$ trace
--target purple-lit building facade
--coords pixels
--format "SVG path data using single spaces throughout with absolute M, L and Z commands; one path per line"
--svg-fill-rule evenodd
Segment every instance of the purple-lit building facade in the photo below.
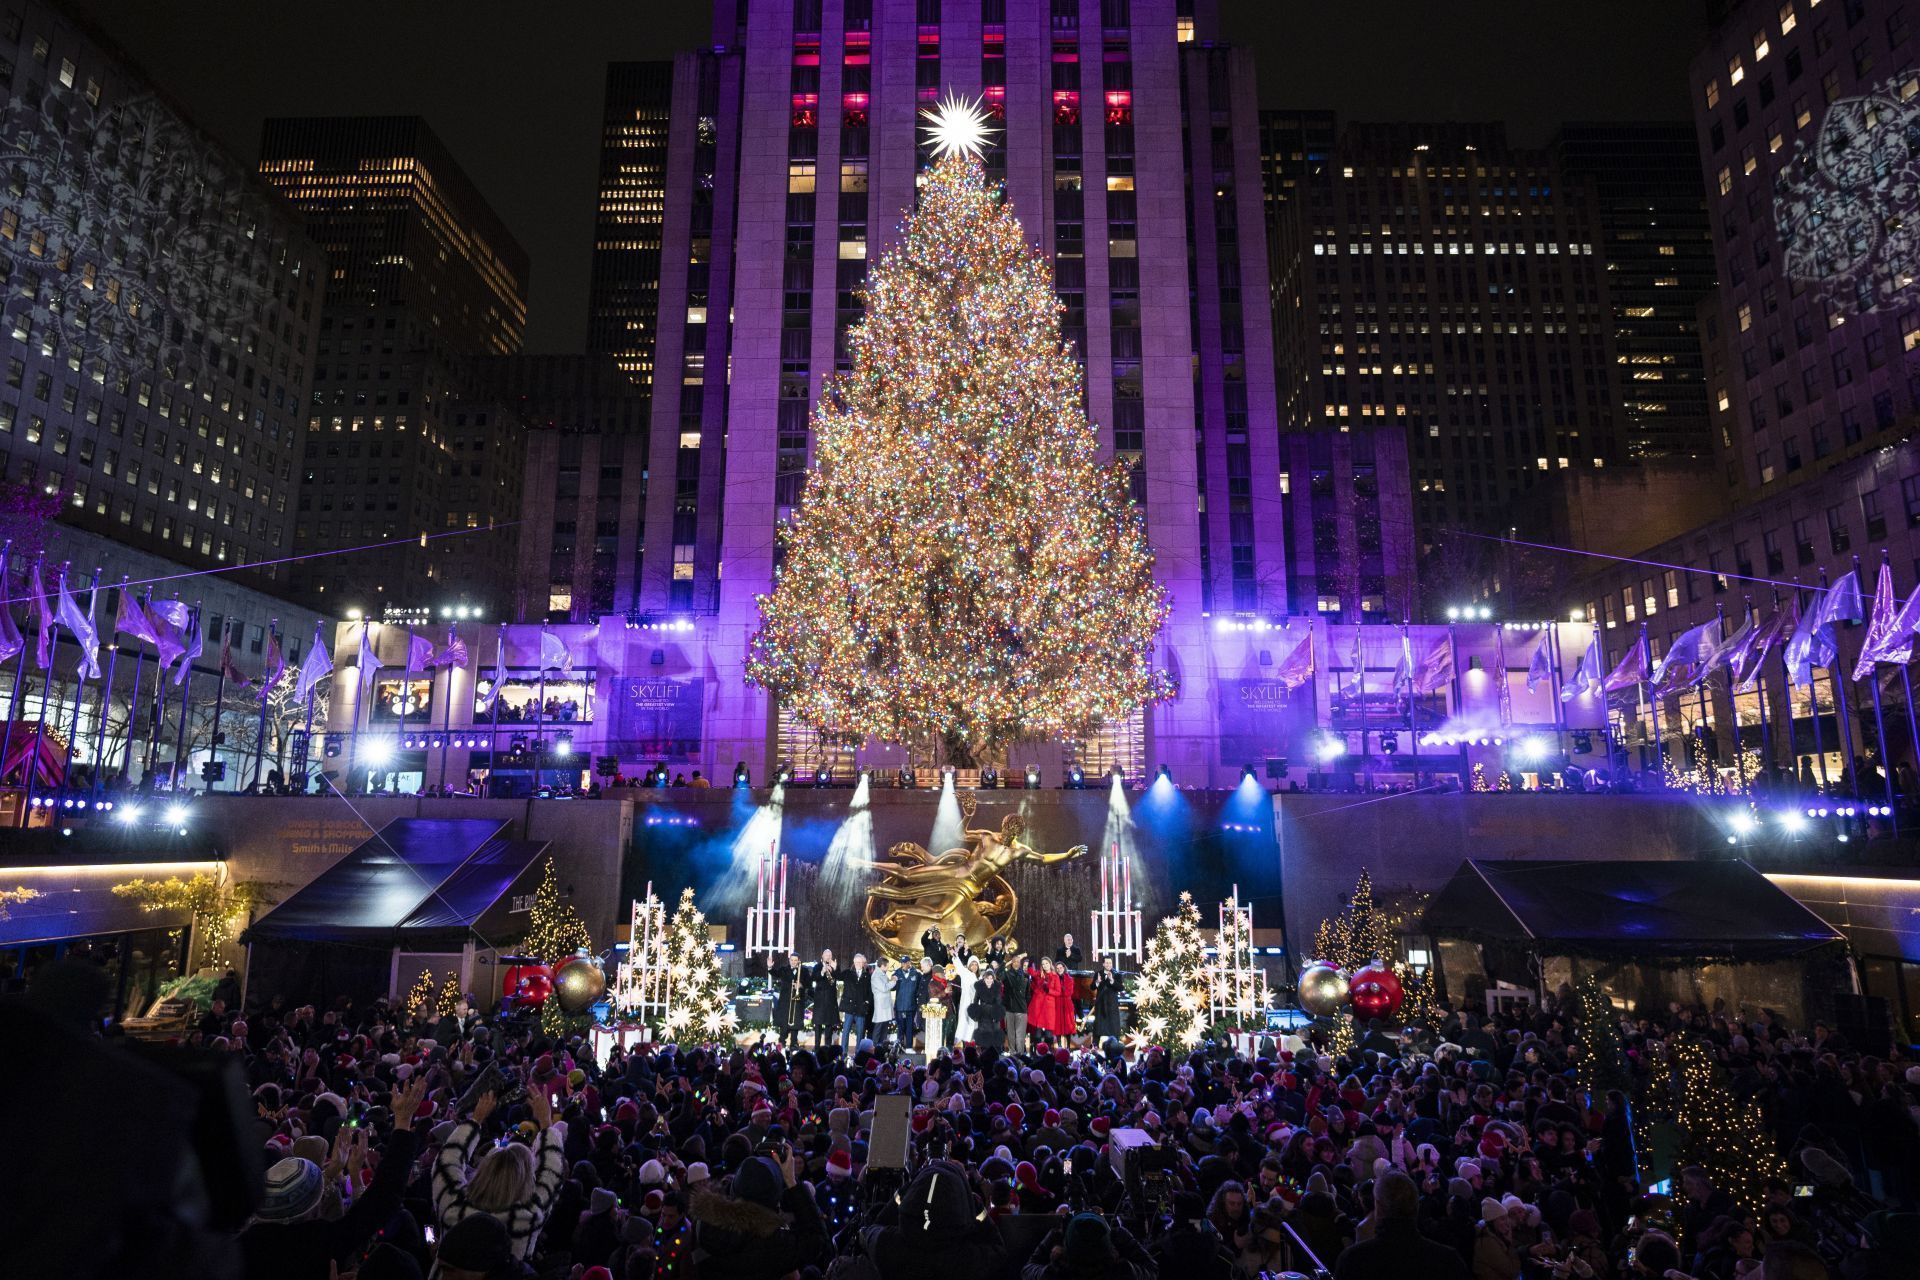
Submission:
M 1911 439 L 1920 421 L 1920 250 L 1897 190 L 1917 173 L 1908 140 L 1920 124 L 1920 5 L 1908 0 L 1756 0 L 1724 7 L 1689 79 L 1721 285 L 1700 307 L 1714 461 L 1699 476 L 1731 514 L 1638 551 L 1642 564 L 1615 564 L 1568 585 L 1562 603 L 1599 623 L 1609 661 L 1618 661 L 1645 627 L 1656 658 L 1684 631 L 1725 611 L 1733 628 L 1750 604 L 1765 615 L 1800 587 L 1806 592 L 1861 563 L 1868 592 L 1884 551 L 1902 597 L 1920 580 L 1920 450 Z M 1776 653 L 1758 693 L 1669 699 L 1662 723 L 1665 739 L 1707 741 L 1724 768 L 1733 768 L 1734 714 L 1747 749 L 1837 780 L 1844 759 L 1836 691 L 1849 698 L 1853 750 L 1879 755 L 1870 686 L 1816 672 L 1815 689 L 1788 689 Z M 1893 679 L 1882 696 L 1891 758 L 1913 760 L 1903 681 Z M 1850 670 L 1862 630 L 1840 629 L 1841 666 Z M 1766 699 L 1766 741 L 1762 748 L 1760 692 Z M 1652 727 L 1643 714 L 1633 734 L 1646 737 Z
M 854 753 L 820 744 L 742 678 L 746 650 L 775 571 L 775 531 L 797 503 L 811 451 L 808 416 L 826 377 L 847 365 L 839 337 L 860 315 L 857 293 L 870 258 L 892 243 L 926 160 L 919 112 L 948 91 L 985 101 L 998 127 L 987 157 L 1034 243 L 1053 258 L 1066 335 L 1085 357 L 1088 407 L 1106 446 L 1135 465 L 1135 489 L 1173 606 L 1160 658 L 1177 677 L 1179 696 L 1090 741 L 1037 752 L 1041 768 L 1169 765 L 1195 782 L 1220 774 L 1214 618 L 1312 611 L 1289 593 L 1254 79 L 1250 55 L 1222 43 L 1216 5 L 1199 0 L 801 0 L 752 6 L 720 0 L 712 46 L 674 61 L 643 503 L 631 477 L 621 482 L 640 511 L 640 536 L 617 547 L 611 627 L 633 626 L 646 675 L 691 682 L 702 710 L 696 762 L 726 774 L 741 760 L 759 777 L 781 760 L 851 765 Z M 869 745 L 858 756 L 878 764 L 906 758 Z

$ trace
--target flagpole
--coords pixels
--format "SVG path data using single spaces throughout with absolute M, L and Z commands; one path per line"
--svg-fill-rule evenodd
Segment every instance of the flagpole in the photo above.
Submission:
M 1421 785 L 1420 756 L 1420 741 L 1417 716 L 1418 682 L 1414 668 L 1410 640 L 1410 618 L 1403 614 L 1403 651 L 1408 667 L 1407 685 L 1408 693 L 1408 722 L 1414 760 L 1414 784 L 1417 789 Z
M 35 772 L 41 748 L 43 744 L 47 711 L 48 694 L 52 691 L 53 673 L 57 665 L 57 648 L 59 636 L 59 626 L 56 620 L 47 627 L 49 662 L 44 670 L 45 682 L 42 698 L 42 708 L 35 725 L 33 747 L 25 766 L 26 794 L 24 805 L 30 811 L 33 797 Z M 42 603 L 44 604 L 45 589 L 43 579 L 40 585 Z
M 96 728 L 95 763 L 92 793 L 97 798 L 103 789 L 106 764 L 105 749 L 106 726 L 111 704 L 111 696 L 118 655 L 117 635 L 118 601 L 127 591 L 127 575 L 123 575 L 122 582 L 118 588 L 120 595 L 116 597 L 116 617 L 108 632 L 109 658 L 105 676 L 100 714 Z M 131 702 L 129 728 L 131 727 Z
M 400 750 L 404 749 L 406 725 L 411 686 L 413 630 L 410 624 L 406 629 L 406 652 L 399 684 L 398 700 L 398 720 L 396 728 L 396 762 Z M 423 747 L 422 788 L 425 784 L 425 763 L 426 753 Z M 395 771 L 396 795 L 400 770 L 397 763 Z M 430 708 L 428 722 L 430 728 Z
M 1744 766 L 1744 756 L 1741 741 L 1741 732 L 1737 700 L 1738 694 L 1736 688 L 1737 682 L 1732 666 L 1732 660 L 1730 652 L 1725 663 L 1728 677 L 1728 690 L 1736 773 L 1741 792 L 1746 794 L 1748 787 Z M 1726 621 L 1723 602 L 1716 601 L 1716 613 L 1719 620 L 1719 631 L 1722 637 L 1722 645 L 1726 643 Z
M 1868 678 L 1873 700 L 1876 728 L 1879 741 L 1881 770 L 1883 774 L 1884 792 L 1888 815 L 1890 834 L 1898 835 L 1898 821 L 1894 813 L 1895 801 L 1893 770 L 1887 741 L 1877 662 L 1869 667 Z M 1882 567 L 1890 570 L 1890 559 L 1887 549 L 1882 547 Z M 1857 553 L 1853 556 L 1857 580 L 1859 565 L 1859 557 Z M 1889 593 L 1891 580 L 1889 575 Z
M 1760 767 L 1763 773 L 1771 768 L 1773 745 L 1771 740 L 1767 708 L 1768 694 L 1765 672 L 1765 654 L 1763 650 L 1755 667 L 1755 676 L 1760 725 Z M 1748 615 L 1754 619 L 1757 628 L 1760 624 L 1750 595 L 1743 597 Z M 1771 632 L 1775 620 L 1770 615 L 1765 629 L 1758 638 L 1763 642 L 1767 639 L 1766 632 Z
M 14 721 L 21 713 L 21 702 L 20 691 L 24 676 L 26 656 L 26 641 L 22 634 L 13 690 L 9 698 L 7 722 L 0 734 L 0 781 L 4 776 L 4 765 L 9 756 Z M 0 548 L 0 596 L 12 589 L 8 570 L 10 565 L 11 541 L 10 537 Z M 0 600 L 0 608 L 11 610 L 10 601 Z
M 501 624 L 498 629 L 496 643 L 496 677 L 492 694 L 492 721 L 489 745 L 489 790 L 497 769 L 499 717 L 506 669 L 504 662 L 504 634 L 505 624 Z
M 300 783 L 300 794 L 306 794 L 311 790 L 309 775 L 312 765 L 312 746 L 311 737 L 314 708 L 315 690 L 313 685 L 309 684 L 306 697 L 305 716 L 303 735 L 304 750 Z M 322 643 L 320 628 L 316 628 L 313 643 Z
M 547 666 L 544 641 L 547 633 L 547 628 L 544 623 L 541 630 L 538 682 L 535 706 L 536 722 L 536 733 L 533 756 L 533 770 L 532 791 L 537 793 L 541 785 L 542 773 L 541 764 L 546 748 L 546 715 L 544 701 L 544 691 Z M 1362 714 L 1365 715 L 1363 686 Z M 1363 753 L 1365 748 L 1365 732 L 1363 727 Z
M 264 751 L 266 730 L 267 706 L 273 683 L 278 681 L 268 681 L 266 667 L 263 665 L 256 739 L 254 774 L 250 785 L 255 793 L 259 793 L 263 782 Z M 269 625 L 269 652 L 278 651 L 279 635 L 277 628 L 277 618 L 271 618 Z
M 1834 654 L 1828 665 L 1829 679 L 1839 718 L 1842 737 L 1842 779 L 1850 778 L 1853 798 L 1858 802 L 1862 800 L 1858 766 L 1855 757 L 1850 711 L 1844 689 L 1839 680 L 1837 669 L 1840 660 L 1838 631 L 1833 636 Z M 1826 569 L 1822 567 L 1820 574 L 1823 599 L 1829 588 Z
M 1664 790 L 1666 785 L 1664 768 L 1665 762 L 1662 735 L 1662 709 L 1658 690 L 1652 682 L 1653 669 L 1647 627 L 1643 619 L 1640 626 L 1640 642 L 1642 653 L 1642 667 L 1641 678 L 1650 707 L 1654 737 L 1657 787 Z
M 161 646 L 156 641 L 156 681 L 146 754 L 143 764 L 143 785 L 147 785 L 156 765 L 157 759 L 158 741 L 164 732 L 165 696 L 167 663 Z M 151 590 L 148 590 L 146 601 L 151 618 Z M 158 626 L 153 629 L 158 635 Z
M 202 603 L 196 600 L 189 615 L 188 647 L 181 660 L 183 677 L 179 719 L 172 765 L 171 790 L 178 794 L 183 788 L 181 771 L 185 763 L 193 674 L 193 651 L 195 639 L 204 649 L 204 638 L 200 631 L 202 624 Z
M 442 738 L 441 763 L 442 786 L 446 787 L 448 780 L 448 768 L 452 723 L 452 703 L 454 692 L 456 669 L 450 662 L 443 664 L 447 678 L 446 683 L 444 717 L 445 723 Z M 457 623 L 448 623 L 448 646 L 450 651 L 457 636 Z M 427 715 L 429 726 L 431 721 L 431 688 Z M 423 763 L 423 786 L 425 776 Z
M 223 715 L 224 689 L 230 656 L 231 620 L 223 617 L 221 641 L 222 660 L 217 677 L 215 705 L 209 745 L 211 761 L 218 761 L 222 737 L 221 731 Z M 210 792 L 215 789 L 216 785 L 210 778 L 205 789 Z
M 69 777 L 77 743 L 81 705 L 84 699 L 84 693 L 88 656 L 83 648 L 81 655 L 81 666 L 76 675 L 75 700 L 69 724 L 62 778 L 62 791 L 70 790 L 71 785 Z M 97 566 L 90 584 L 88 611 L 89 622 L 95 615 L 100 571 Z M 98 774 L 98 761 L 96 760 L 94 773 Z M 76 641 L 81 643 L 82 637 L 76 636 Z

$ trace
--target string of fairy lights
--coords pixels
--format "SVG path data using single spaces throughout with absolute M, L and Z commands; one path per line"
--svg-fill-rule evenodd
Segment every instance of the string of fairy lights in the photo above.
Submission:
M 801 719 L 831 733 L 944 744 L 950 760 L 975 763 L 1011 740 L 1079 734 L 1171 692 L 1152 660 L 1154 641 L 1170 612 L 1123 462 L 1100 462 L 1098 438 L 1083 409 L 1080 367 L 1060 337 L 1058 298 L 1047 259 L 1027 244 L 1011 205 L 989 185 L 978 152 L 979 121 L 949 102 L 919 205 L 898 241 L 869 271 L 865 320 L 848 333 L 851 371 L 829 383 L 814 412 L 816 456 L 795 517 L 783 532 L 784 556 L 774 590 L 759 599 L 763 623 L 750 648 L 748 679 L 777 691 Z

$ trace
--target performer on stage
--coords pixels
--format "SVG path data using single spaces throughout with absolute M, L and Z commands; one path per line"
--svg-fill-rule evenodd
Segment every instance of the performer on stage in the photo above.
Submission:
M 1006 1039 L 1003 1027 L 1004 1006 L 997 971 L 989 964 L 983 967 L 974 991 L 969 1012 L 974 1023 L 975 1040 L 982 1050 L 1004 1052 Z
M 952 931 L 952 938 L 949 947 L 953 963 L 964 966 L 973 958 L 973 953 L 960 927 L 956 926 Z
M 988 963 L 997 969 L 1004 969 L 1009 959 L 1007 952 L 1007 939 L 1001 936 L 996 936 L 989 940 L 986 953 L 986 959 Z
M 933 969 L 933 962 L 924 955 L 915 967 L 902 958 L 896 966 L 896 985 L 894 990 L 896 1034 L 900 1047 L 904 1050 L 912 1051 L 915 1035 L 921 1023 L 921 1007 L 928 997 L 928 981 Z
M 973 1013 L 974 999 L 979 976 L 977 959 L 970 959 L 958 967 L 956 978 L 958 989 L 957 1007 L 959 1014 L 952 1044 L 959 1045 L 974 1041 L 977 1028 Z
M 1096 1048 L 1110 1038 L 1118 1038 L 1124 1034 L 1124 1021 L 1119 999 L 1122 984 L 1112 955 L 1103 956 L 1093 984 L 1093 1017 L 1092 1032 Z
M 785 960 L 770 967 L 768 972 L 772 983 L 774 998 L 773 1024 L 782 1044 L 790 1048 L 798 1047 L 798 1041 L 806 1000 L 802 988 L 802 963 L 797 954 L 790 953 Z
M 1054 958 L 1057 964 L 1065 966 L 1068 970 L 1076 970 L 1084 967 L 1084 958 L 1082 950 L 1075 942 L 1072 933 L 1064 933 L 1062 944 L 1057 950 Z
M 851 1057 L 853 1047 L 866 1037 L 874 1006 L 874 993 L 865 955 L 857 952 L 852 959 L 852 967 L 835 971 L 834 978 L 843 986 L 838 999 L 841 1015 L 840 1045 L 842 1057 Z
M 920 936 L 923 955 L 930 959 L 935 967 L 943 968 L 952 961 L 951 953 L 942 939 L 937 926 L 931 926 Z
M 841 1026 L 841 1020 L 836 979 L 837 971 L 832 949 L 823 949 L 819 962 L 808 966 L 803 982 L 813 1017 L 813 1048 L 817 1051 L 826 1043 L 832 1043 Z
M 1042 957 L 1037 969 L 1029 970 L 1032 986 L 1029 1002 L 1029 1028 L 1036 1035 L 1058 1040 L 1062 1033 L 1059 1018 L 1059 980 L 1053 960 Z
M 896 994 L 897 974 L 882 962 L 869 968 L 872 999 L 872 1008 L 868 1033 L 877 1048 L 882 1048 L 893 1033 L 893 1024 L 896 1019 Z
M 1029 1006 L 1032 983 L 1024 952 L 1013 955 L 1002 972 L 1002 985 L 1008 1053 L 1026 1053 L 1029 1019 Z

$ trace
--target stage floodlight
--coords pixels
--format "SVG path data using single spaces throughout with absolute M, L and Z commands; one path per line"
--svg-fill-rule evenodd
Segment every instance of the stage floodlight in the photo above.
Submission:
M 743 762 L 737 762 L 733 774 L 733 784 L 737 787 L 750 787 L 750 774 L 747 766 Z
M 1041 770 L 1036 766 L 1030 765 L 1025 768 L 1024 782 L 1025 789 L 1033 790 L 1041 788 Z

